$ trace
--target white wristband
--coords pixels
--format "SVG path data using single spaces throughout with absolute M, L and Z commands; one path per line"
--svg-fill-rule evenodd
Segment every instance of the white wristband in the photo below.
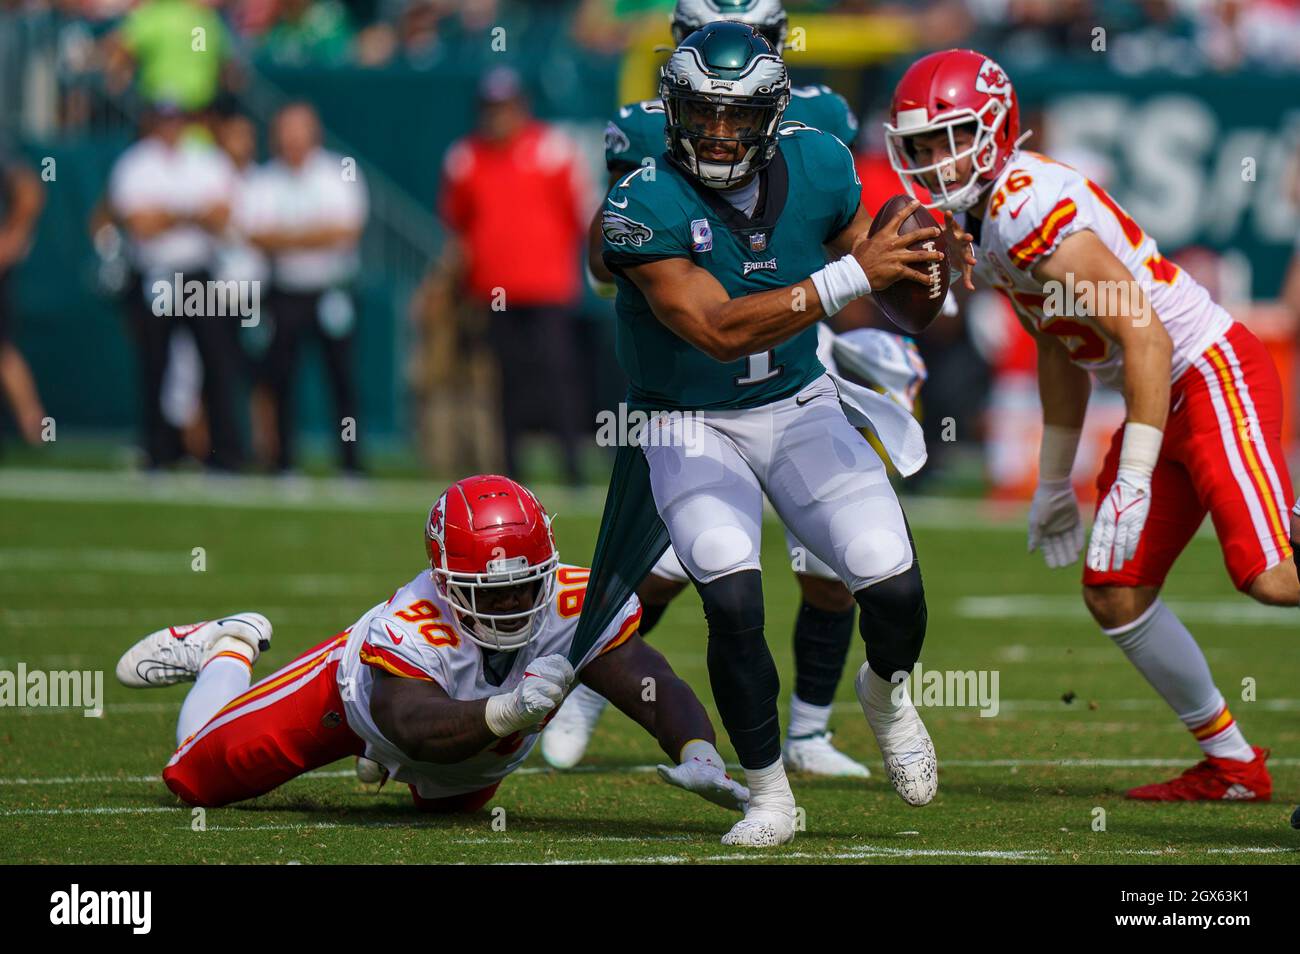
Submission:
M 1158 459 L 1164 434 L 1159 428 L 1131 421 L 1126 424 L 1117 468 L 1138 472 L 1150 478 Z
M 515 693 L 502 693 L 488 697 L 485 712 L 485 721 L 489 729 L 497 736 L 503 738 L 524 727 L 525 723 L 521 725 L 514 705 Z
M 835 314 L 851 301 L 870 293 L 872 289 L 869 281 L 860 263 L 849 253 L 837 260 L 829 263 L 821 269 L 813 273 L 810 277 L 818 293 L 825 315 L 830 316 Z
M 1069 480 L 1072 471 L 1081 434 L 1081 429 L 1064 427 L 1053 425 L 1044 425 L 1040 448 L 1039 477 L 1040 482 L 1059 482 Z

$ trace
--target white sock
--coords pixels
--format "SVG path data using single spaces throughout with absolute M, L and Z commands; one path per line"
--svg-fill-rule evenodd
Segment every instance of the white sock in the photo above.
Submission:
M 221 708 L 248 689 L 251 679 L 251 666 L 245 657 L 234 653 L 223 653 L 212 658 L 203 666 L 194 685 L 185 698 L 177 724 L 177 742 L 178 746 L 204 726 Z
M 820 706 L 809 703 L 792 694 L 790 706 L 790 717 L 787 732 L 787 739 L 795 739 L 826 733 L 833 706 Z
M 1203 652 L 1188 630 L 1161 600 L 1157 599 L 1136 621 L 1114 629 L 1103 630 L 1122 650 L 1128 658 L 1191 731 L 1206 754 L 1245 761 L 1253 760 L 1254 754 L 1226 707 L 1222 696 L 1215 685 Z
M 877 724 L 882 726 L 899 719 L 911 703 L 905 683 L 901 686 L 884 679 L 871 669 L 868 663 L 864 663 L 858 674 L 859 697 L 864 706 L 869 707 L 875 715 Z M 900 703 L 894 702 L 896 693 Z
M 794 796 L 787 778 L 782 760 L 779 759 L 765 768 L 745 770 L 745 780 L 750 792 L 749 809 L 780 810 L 793 811 L 795 806 Z

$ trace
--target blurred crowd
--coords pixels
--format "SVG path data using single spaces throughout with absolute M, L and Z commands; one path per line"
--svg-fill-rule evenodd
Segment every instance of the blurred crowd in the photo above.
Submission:
M 119 93 L 133 84 L 146 99 L 167 98 L 198 109 L 218 96 L 224 84 L 238 83 L 239 62 L 297 65 L 430 68 L 488 45 L 476 41 L 505 23 L 525 32 L 535 29 L 534 13 L 570 10 L 570 39 L 587 48 L 614 56 L 626 50 L 633 37 L 649 28 L 663 29 L 673 0 L 375 0 L 3 0 L 0 10 L 48 14 L 58 23 L 61 72 Z M 888 0 L 798 0 L 787 5 L 796 18 L 800 11 L 875 16 L 908 24 L 920 47 L 997 45 L 1006 57 L 1025 61 L 1106 51 L 1115 70 L 1282 68 L 1300 65 L 1300 0 Z M 183 55 L 159 40 L 178 17 L 202 28 L 207 51 L 213 54 L 205 70 L 186 69 Z

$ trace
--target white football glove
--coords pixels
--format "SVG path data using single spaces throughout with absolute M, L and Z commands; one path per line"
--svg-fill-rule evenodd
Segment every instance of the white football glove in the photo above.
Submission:
M 1041 481 L 1036 488 L 1029 515 L 1028 544 L 1029 553 L 1041 549 L 1047 566 L 1054 569 L 1068 566 L 1076 561 L 1084 542 L 1084 530 L 1071 480 L 1067 479 L 1058 481 Z
M 690 758 L 677 766 L 658 765 L 657 770 L 661 778 L 668 783 L 699 795 L 706 800 L 724 808 L 744 812 L 749 800 L 749 791 L 726 774 L 725 767 L 714 759 Z
M 1151 497 L 1151 477 L 1132 470 L 1120 469 L 1107 495 L 1100 505 L 1092 530 L 1087 559 L 1088 568 L 1098 572 L 1117 571 L 1135 556 L 1140 536 L 1149 512 Z
M 552 654 L 538 659 L 529 664 L 520 683 L 512 692 L 495 695 L 488 699 L 485 717 L 488 727 L 500 738 L 517 731 L 533 728 L 563 701 L 568 688 L 575 678 L 574 669 L 563 654 Z

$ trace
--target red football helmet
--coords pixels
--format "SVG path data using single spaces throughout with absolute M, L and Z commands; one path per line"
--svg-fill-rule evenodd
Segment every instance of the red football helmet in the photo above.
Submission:
M 892 102 L 890 121 L 884 124 L 890 162 L 909 195 L 917 183 L 932 193 L 932 201 L 926 206 L 958 212 L 972 208 L 982 193 L 997 177 L 1021 141 L 1018 101 L 1008 76 L 995 61 L 973 50 L 952 49 L 927 55 L 913 64 L 898 82 Z M 911 136 L 947 131 L 949 154 L 933 164 L 916 165 L 909 141 Z M 965 125 L 974 125 L 975 139 L 967 148 L 958 150 L 953 129 Z M 957 182 L 957 162 L 971 156 L 973 169 L 965 182 Z M 920 177 L 931 174 L 928 181 Z
M 554 599 L 558 557 L 548 515 L 532 492 L 509 478 L 493 475 L 480 475 L 458 481 L 445 491 L 430 510 L 425 535 L 431 573 L 440 593 L 452 607 L 460 630 L 475 643 L 487 649 L 509 651 L 524 646 L 537 634 L 542 613 Z M 493 605 L 493 611 L 486 611 L 479 605 L 485 601 Z

